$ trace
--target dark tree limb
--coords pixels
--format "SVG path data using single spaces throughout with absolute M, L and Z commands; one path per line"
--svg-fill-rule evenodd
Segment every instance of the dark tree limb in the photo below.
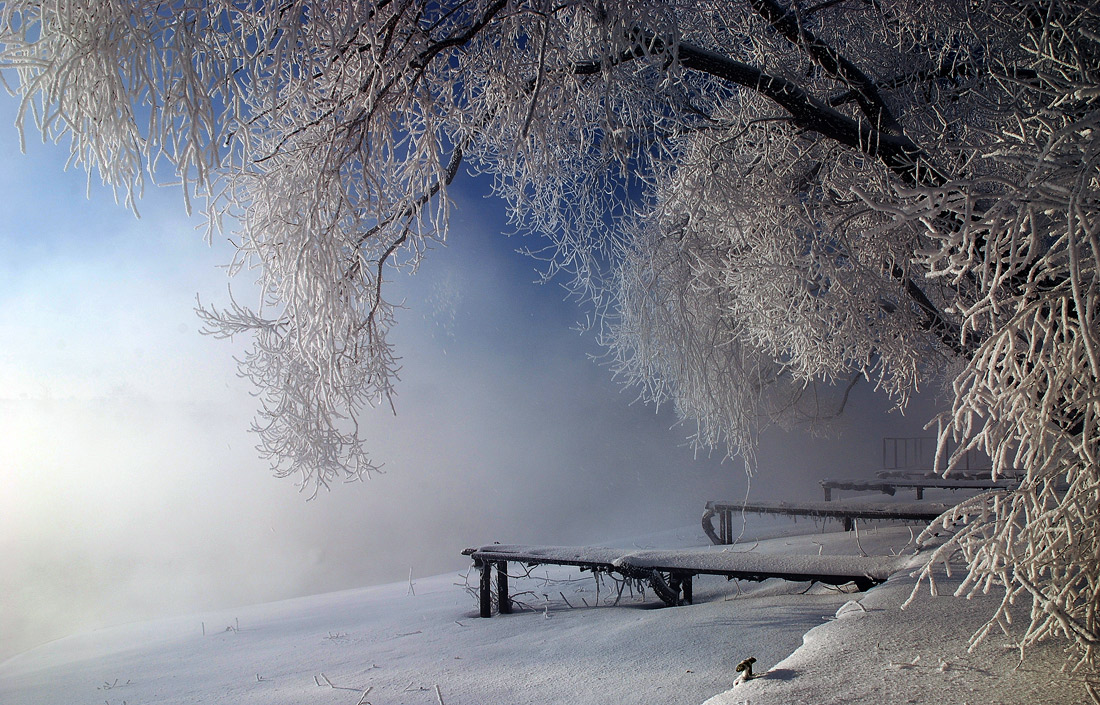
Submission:
M 782 36 L 803 51 L 811 61 L 822 68 L 827 74 L 848 86 L 861 110 L 879 130 L 896 135 L 903 133 L 902 127 L 882 97 L 875 82 L 852 62 L 835 49 L 803 27 L 796 14 L 784 8 L 774 0 L 749 0 L 750 6 Z
M 934 167 L 929 156 L 923 149 L 904 134 L 892 134 L 885 132 L 866 120 L 858 120 L 842 113 L 826 103 L 813 97 L 802 88 L 790 80 L 768 74 L 756 67 L 704 48 L 683 42 L 675 48 L 681 67 L 702 72 L 717 78 L 754 91 L 776 102 L 791 115 L 792 121 L 799 128 L 817 133 L 880 161 L 906 184 L 912 186 L 942 186 L 949 179 Z M 589 75 L 625 62 L 669 49 L 660 38 L 650 32 L 637 31 L 635 45 L 610 61 L 593 60 L 574 64 L 574 74 Z
M 450 185 L 456 176 L 464 155 L 461 147 L 456 147 L 444 171 L 442 179 L 434 183 L 426 193 L 422 194 L 403 210 L 383 220 L 366 231 L 360 234 L 356 241 L 357 250 L 373 237 L 385 228 L 400 220 L 409 220 L 444 187 Z M 379 274 L 385 262 L 407 238 L 407 230 L 390 245 L 384 254 L 378 260 Z M 349 279 L 355 276 L 359 271 L 363 260 L 358 256 L 345 273 L 344 278 Z
M 960 62 L 948 61 L 941 64 L 938 68 L 915 71 L 878 82 L 878 86 L 885 89 L 896 89 L 904 86 L 922 84 L 942 79 L 960 78 L 967 76 L 974 70 L 975 66 L 973 62 Z M 858 91 L 850 89 L 831 97 L 827 101 L 830 106 L 836 107 L 858 99 Z
M 679 59 L 682 67 L 707 73 L 715 77 L 755 91 L 779 104 L 791 115 L 793 123 L 799 127 L 819 134 L 880 161 L 906 184 L 912 186 L 942 186 L 948 178 L 932 165 L 930 158 L 919 145 L 903 134 L 888 134 L 866 121 L 850 117 L 812 96 L 792 81 L 767 74 L 760 69 L 706 49 L 683 43 L 678 46 Z
M 865 120 L 857 120 L 814 98 L 798 85 L 784 78 L 769 75 L 758 68 L 706 49 L 681 42 L 677 48 L 679 63 L 686 69 L 704 72 L 714 77 L 754 91 L 774 101 L 790 114 L 792 123 L 802 129 L 814 132 L 880 161 L 907 185 L 933 187 L 941 186 L 947 182 L 947 177 L 933 166 L 929 157 L 920 147 L 904 134 L 888 134 Z M 903 269 L 895 266 L 889 271 L 923 315 L 922 325 L 948 348 L 957 354 L 968 358 L 971 352 L 961 344 L 957 325 L 941 312 Z M 665 49 L 661 39 L 648 32 L 639 32 L 635 45 L 610 62 L 595 61 L 576 64 L 574 72 L 583 75 L 594 74 L 604 68 Z
M 410 62 L 410 68 L 421 69 L 427 66 L 436 55 L 448 48 L 463 46 L 476 36 L 507 4 L 507 0 L 498 0 L 487 9 L 483 17 L 474 22 L 466 32 L 434 43 L 420 54 L 415 61 Z
M 900 266 L 896 264 L 891 267 L 891 276 L 902 285 L 907 295 L 919 309 L 923 318 L 922 324 L 925 329 L 933 333 L 949 348 L 956 354 L 969 360 L 973 354 L 973 350 L 962 342 L 958 326 L 947 318 L 932 302 L 924 292 Z

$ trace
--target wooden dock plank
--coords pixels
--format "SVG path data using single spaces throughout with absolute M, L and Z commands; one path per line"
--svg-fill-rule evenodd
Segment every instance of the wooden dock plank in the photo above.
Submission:
M 658 594 L 668 605 L 691 601 L 691 578 L 696 575 L 719 575 L 734 579 L 756 581 L 777 578 L 798 582 L 818 582 L 837 585 L 853 583 L 862 591 L 885 581 L 890 575 L 911 565 L 913 557 L 893 556 L 873 557 L 763 554 L 715 546 L 690 549 L 646 550 L 615 549 L 599 547 L 540 546 L 491 544 L 464 550 L 463 554 L 472 556 L 481 571 L 480 591 L 481 617 L 491 616 L 489 591 L 491 587 L 490 572 L 494 565 L 498 573 L 498 604 L 502 613 L 510 608 L 506 575 L 508 561 L 531 565 L 549 564 L 574 566 L 588 570 L 617 573 L 628 578 L 649 580 Z
M 668 572 L 682 571 L 697 574 L 721 575 L 751 580 L 763 580 L 776 577 L 797 582 L 812 580 L 829 584 L 840 584 L 856 581 L 861 576 L 882 583 L 892 574 L 912 564 L 912 556 L 837 556 L 764 554 L 725 547 L 712 546 L 693 549 L 681 549 L 673 551 L 636 551 L 622 558 L 619 564 L 634 569 L 647 569 Z
M 712 501 L 706 503 L 702 521 L 703 530 L 714 544 L 723 545 L 732 543 L 732 516 L 740 512 L 753 513 L 765 513 L 842 519 L 846 530 L 850 530 L 854 519 L 874 520 L 931 521 L 950 509 L 953 505 L 941 503 L 911 502 L 869 502 L 847 501 L 823 502 L 807 501 L 803 502 L 731 501 Z M 713 520 L 715 516 L 719 516 L 719 528 L 715 530 Z
M 826 501 L 830 501 L 833 490 L 876 491 L 893 496 L 898 489 L 915 489 L 917 500 L 922 499 L 924 489 L 975 490 L 1009 490 L 1019 486 L 1019 480 L 954 479 L 933 476 L 926 478 L 907 478 L 867 480 L 859 479 L 825 479 L 820 482 Z

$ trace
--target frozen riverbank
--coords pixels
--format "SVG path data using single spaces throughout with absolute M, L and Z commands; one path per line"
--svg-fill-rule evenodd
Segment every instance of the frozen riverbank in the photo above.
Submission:
M 59 640 L 0 664 L 0 702 L 24 705 L 178 703 L 348 703 L 432 703 L 482 705 L 533 703 L 639 704 L 655 702 L 693 704 L 828 702 L 940 702 L 1071 703 L 1083 691 L 1067 678 L 1055 691 L 1045 684 L 1059 674 L 1025 671 L 1006 676 L 1014 657 L 994 639 L 994 655 L 958 656 L 974 621 L 965 604 L 943 598 L 918 602 L 916 609 L 902 612 L 895 607 L 909 592 L 903 580 L 855 595 L 775 581 L 740 586 L 720 579 L 699 579 L 695 605 L 664 609 L 653 595 L 626 594 L 618 607 L 608 607 L 613 587 L 605 581 L 597 608 L 594 578 L 565 569 L 541 568 L 513 585 L 532 611 L 482 621 L 460 576 L 441 576 L 402 583 L 109 629 Z M 858 553 L 853 533 L 831 532 L 762 540 L 736 549 L 775 553 Z M 870 553 L 902 550 L 910 535 L 904 527 L 861 532 L 861 546 Z M 732 689 L 737 661 L 756 656 L 758 672 L 775 668 L 770 676 Z M 642 541 L 641 547 L 697 544 L 698 533 L 688 530 Z M 963 643 L 942 643 L 947 628 L 961 631 Z M 1001 686 L 1019 691 L 1001 697 Z
M 706 701 L 705 705 L 784 705 L 795 703 L 834 705 L 854 703 L 900 703 L 930 705 L 1077 705 L 1089 702 L 1081 678 L 1060 671 L 1065 660 L 1059 645 L 1051 643 L 1030 651 L 1022 663 L 1019 651 L 1001 632 L 994 633 L 970 651 L 969 637 L 983 625 L 1001 597 L 994 594 L 970 600 L 951 597 L 958 579 L 937 580 L 942 596 L 932 597 L 924 584 L 913 602 L 903 611 L 900 606 L 911 596 L 914 580 L 906 576 L 898 576 L 841 607 L 830 621 L 807 633 L 803 646 L 762 676 Z M 1019 624 L 1026 624 L 1023 612 Z

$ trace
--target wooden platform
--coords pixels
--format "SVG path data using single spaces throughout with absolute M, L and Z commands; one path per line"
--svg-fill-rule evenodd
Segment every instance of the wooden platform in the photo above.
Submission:
M 911 480 L 932 479 L 945 479 L 931 470 L 880 470 L 875 473 L 876 478 L 885 479 L 907 479 Z M 989 481 L 992 479 L 992 470 L 951 470 L 949 479 Z M 1021 480 L 1025 473 L 1021 471 L 1013 471 L 1000 474 L 1003 480 Z
M 598 547 L 536 546 L 491 544 L 464 550 L 462 554 L 471 556 L 480 571 L 480 613 L 483 618 L 492 616 L 491 571 L 495 565 L 499 613 L 506 614 L 512 611 L 508 585 L 507 565 L 509 561 L 532 565 L 552 564 L 575 566 L 585 570 L 620 574 L 626 578 L 647 580 L 660 598 L 668 605 L 692 603 L 692 578 L 696 575 L 721 575 L 732 579 L 758 581 L 775 578 L 799 582 L 817 582 L 835 585 L 854 583 L 860 591 L 885 581 L 891 574 L 911 565 L 911 557 L 892 556 L 878 557 L 763 554 L 717 547 L 667 550 L 623 550 Z
M 952 505 L 940 503 L 912 502 L 896 503 L 840 501 L 832 502 L 762 502 L 712 501 L 706 503 L 702 519 L 702 528 L 713 543 L 719 545 L 733 544 L 733 516 L 738 513 L 777 514 L 840 519 L 846 530 L 851 530 L 855 519 L 874 520 L 931 521 L 950 509 Z M 718 527 L 713 526 L 716 516 L 718 520 Z
M 1010 490 L 1019 486 L 1019 480 L 965 479 L 954 479 L 932 476 L 921 478 L 882 478 L 874 480 L 836 479 L 824 479 L 820 483 L 824 491 L 825 502 L 831 501 L 833 490 L 878 491 L 892 496 L 900 489 L 916 489 L 916 499 L 922 499 L 924 489 L 975 490 L 988 490 L 995 489 Z

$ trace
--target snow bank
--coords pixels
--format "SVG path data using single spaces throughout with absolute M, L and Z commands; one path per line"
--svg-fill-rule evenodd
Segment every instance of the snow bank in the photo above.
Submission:
M 974 654 L 965 654 L 966 637 L 981 621 L 985 606 L 960 600 L 924 597 L 904 613 L 897 608 L 909 593 L 909 580 L 897 578 L 862 595 L 789 583 L 737 584 L 717 578 L 696 578 L 695 605 L 665 609 L 654 595 L 625 594 L 617 607 L 595 607 L 595 579 L 572 568 L 545 566 L 512 584 L 533 609 L 489 620 L 476 618 L 477 607 L 461 576 L 443 576 L 288 601 L 111 628 L 47 644 L 0 664 L 0 703 L 18 705 L 226 704 L 333 705 L 385 704 L 464 705 L 695 705 L 829 703 L 1018 703 L 1060 705 L 1084 702 L 1082 687 L 1060 672 L 1057 648 L 1014 670 L 1016 654 L 997 638 Z M 826 555 L 888 554 L 902 550 L 909 539 L 908 529 L 894 528 L 875 531 L 834 532 L 774 538 L 738 548 L 776 555 L 822 552 Z M 677 536 L 630 542 L 635 550 L 691 545 L 705 540 L 697 529 Z M 736 664 L 751 655 L 765 677 L 733 688 Z
M 1065 657 L 1056 643 L 1031 651 L 1023 662 L 1015 646 L 999 632 L 968 652 L 968 639 L 985 621 L 1000 598 L 994 594 L 970 600 L 950 596 L 959 580 L 936 580 L 942 596 L 932 597 L 924 584 L 917 599 L 902 612 L 901 607 L 912 591 L 915 581 L 905 573 L 891 578 L 888 582 L 842 605 L 831 620 L 807 633 L 802 646 L 763 675 L 706 701 L 705 705 L 759 705 L 884 703 L 983 705 L 1069 705 L 1089 702 L 1081 680 L 1060 671 Z

